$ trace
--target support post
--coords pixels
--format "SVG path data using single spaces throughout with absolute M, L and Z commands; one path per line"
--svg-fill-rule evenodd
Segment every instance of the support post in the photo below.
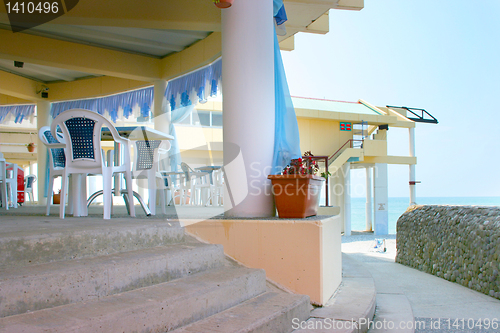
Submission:
M 388 234 L 388 168 L 386 163 L 376 163 L 374 169 L 374 215 L 375 235 L 384 235 Z
M 225 182 L 226 189 L 224 201 L 225 217 L 267 217 L 275 215 L 275 209 L 270 182 L 267 178 L 271 170 L 273 154 L 275 121 L 274 72 L 274 43 L 273 0 L 254 0 L 252 1 L 235 1 L 231 7 L 222 11 L 223 102 L 223 139 Z
M 332 206 L 336 206 L 340 208 L 338 216 L 339 215 L 341 232 L 345 232 L 344 217 L 344 180 L 341 168 L 332 171 L 332 175 L 330 178 L 330 184 L 329 188 L 330 194 L 330 202 Z
M 410 202 L 410 206 L 412 205 L 416 205 L 416 192 L 415 165 L 410 163 L 409 168 L 409 180 Z M 409 153 L 410 157 L 414 157 L 415 155 L 415 128 L 413 127 L 414 128 L 409 128 Z
M 372 194 L 372 167 L 368 166 L 366 168 L 366 204 L 365 208 L 366 216 L 366 231 L 372 231 L 372 217 L 373 213 Z
M 47 166 L 47 148 L 37 136 L 37 178 L 38 200 L 38 204 L 43 206 L 47 204 L 47 199 L 45 190 L 46 184 L 46 174 L 48 173 Z M 37 102 L 37 129 L 39 133 L 41 127 L 50 125 L 50 115 L 51 103 L 48 101 L 42 100 Z
M 349 236 L 351 235 L 351 208 L 350 173 L 350 162 L 346 162 L 342 167 L 342 172 L 344 179 L 343 194 L 344 192 L 344 206 L 343 204 L 344 212 L 344 235 Z

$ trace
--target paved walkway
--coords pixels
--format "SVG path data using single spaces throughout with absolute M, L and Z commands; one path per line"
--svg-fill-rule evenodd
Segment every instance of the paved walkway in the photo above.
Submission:
M 364 264 L 373 276 L 377 293 L 377 305 L 373 327 L 370 332 L 491 332 L 500 332 L 500 300 L 485 295 L 435 276 L 395 263 L 396 249 L 395 234 L 377 238 L 385 238 L 387 251 L 383 253 L 376 252 L 374 248 L 376 237 L 372 234 L 360 234 L 342 237 L 342 251 L 350 257 Z M 415 324 L 411 323 L 415 318 Z

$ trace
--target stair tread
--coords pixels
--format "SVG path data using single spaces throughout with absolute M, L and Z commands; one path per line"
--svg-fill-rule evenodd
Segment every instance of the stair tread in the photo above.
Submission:
M 215 245 L 191 242 L 118 253 L 105 256 L 66 261 L 37 264 L 26 267 L 13 267 L 0 270 L 0 300 L 0 317 L 17 314 L 82 301 L 87 301 L 104 297 L 126 291 L 173 280 L 209 269 L 220 267 L 224 264 L 225 259 L 221 245 Z
M 194 243 L 181 243 L 123 252 L 120 252 L 107 255 L 64 261 L 57 261 L 45 263 L 34 264 L 29 266 L 9 267 L 0 267 L 0 282 L 20 276 L 24 276 L 22 277 L 33 275 L 39 276 L 44 274 L 51 275 L 55 272 L 60 272 L 68 270 L 81 269 L 88 269 L 92 266 L 96 267 L 100 266 L 117 265 L 129 260 L 147 260 L 152 261 L 159 257 L 167 255 L 174 255 L 180 252 L 193 250 L 201 248 L 218 247 L 222 249 L 222 245 L 216 245 L 192 242 Z
M 309 297 L 304 295 L 291 294 L 283 292 L 270 291 L 265 293 L 229 309 L 189 325 L 180 328 L 173 331 L 173 333 L 193 333 L 206 332 L 229 333 L 252 332 L 258 329 L 270 332 L 280 332 L 279 328 L 286 329 L 286 332 L 291 331 L 292 325 L 292 320 L 297 314 L 286 315 L 295 308 L 299 307 L 306 319 L 309 315 Z M 273 325 L 273 320 L 280 321 Z M 284 315 L 284 319 L 279 317 Z
M 160 329 L 168 330 L 190 323 L 226 309 L 264 292 L 265 288 L 265 271 L 239 267 L 223 267 L 183 278 L 102 298 L 98 301 L 80 302 L 8 317 L 0 318 L 0 331 L 5 332 L 40 332 L 49 330 L 53 332 L 67 332 L 90 331 L 100 332 L 121 331 L 152 331 Z
M 31 229 L 21 231 L 9 230 L 5 228 L 0 228 L 0 267 L 27 266 L 42 263 L 86 258 L 165 245 L 181 243 L 185 242 L 184 228 L 179 226 L 178 222 L 144 221 L 131 223 L 126 221 L 113 221 L 103 225 L 102 222 L 97 223 L 91 219 L 87 219 L 77 224 L 65 220 L 57 221 L 46 221 L 51 224 L 47 226 L 43 223 L 39 223 Z

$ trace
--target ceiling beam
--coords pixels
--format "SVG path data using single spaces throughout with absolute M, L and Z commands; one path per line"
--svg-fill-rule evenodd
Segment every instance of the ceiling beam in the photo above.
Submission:
M 0 30 L 0 57 L 7 59 L 48 66 L 84 72 L 96 75 L 106 75 L 142 81 L 152 81 L 160 78 L 160 60 L 149 57 L 142 56 L 75 43 L 20 33 L 15 33 L 5 30 Z
M 0 71 L 0 94 L 6 95 L 14 97 L 25 100 L 35 101 L 42 99 L 36 94 L 37 90 L 41 85 L 40 83 L 17 75 L 2 71 Z
M 90 37 L 97 40 L 106 41 L 118 42 L 131 45 L 136 45 L 159 49 L 164 49 L 176 52 L 181 51 L 184 47 L 180 45 L 171 44 L 162 42 L 144 39 L 128 36 L 121 34 L 99 31 L 73 26 L 66 26 L 63 31 L 63 37 L 70 33 L 73 36 L 86 38 Z M 61 26 L 52 25 L 44 32 L 42 32 L 45 36 L 50 38 L 52 36 L 57 37 L 62 36 L 58 32 Z M 37 35 L 40 33 L 33 29 L 27 32 Z
M 185 49 L 181 52 L 175 53 L 166 57 L 161 60 L 161 66 L 162 73 L 161 75 L 162 79 L 169 80 L 183 74 L 185 74 L 204 66 L 212 62 L 221 56 L 222 44 L 222 34 L 219 32 L 214 32 L 204 39 L 199 41 Z
M 74 78 L 68 75 L 66 75 L 62 73 L 54 71 L 49 71 L 38 65 L 36 65 L 27 63 L 22 67 L 27 70 L 40 74 L 53 78 L 55 80 L 72 81 L 75 79 Z

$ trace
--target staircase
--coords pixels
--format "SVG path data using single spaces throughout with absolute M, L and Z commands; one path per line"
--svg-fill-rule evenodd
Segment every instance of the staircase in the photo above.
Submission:
M 102 220 L 86 223 L 86 219 L 68 219 L 63 222 L 87 225 L 69 228 L 60 227 L 48 230 L 0 232 L 0 332 L 211 332 L 291 332 L 293 317 L 304 321 L 309 317 L 309 297 L 286 293 L 267 283 L 264 271 L 240 266 L 225 257 L 222 246 L 201 243 L 186 235 L 178 223 L 135 219 L 127 223 L 110 223 L 103 226 Z
M 345 162 L 356 160 L 354 161 L 359 161 L 363 160 L 363 153 L 362 144 L 363 140 L 348 140 L 343 146 L 336 151 L 333 155 L 329 157 L 328 162 L 328 167 L 334 172 L 342 167 Z

